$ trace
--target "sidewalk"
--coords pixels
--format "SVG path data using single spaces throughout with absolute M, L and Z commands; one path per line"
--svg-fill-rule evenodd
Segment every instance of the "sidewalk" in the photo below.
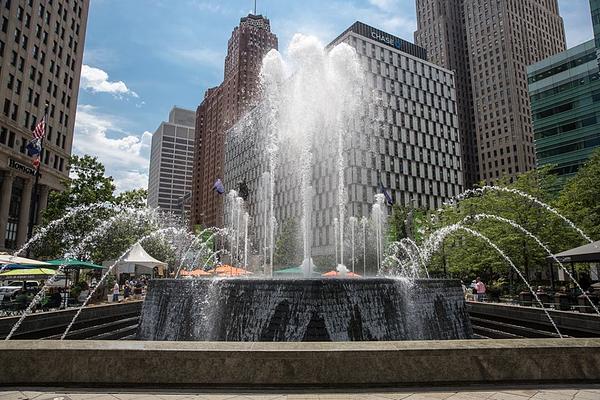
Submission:
M 600 400 L 600 385 L 581 385 L 573 386 L 551 387 L 547 386 L 539 387 L 532 386 L 522 387 L 487 387 L 460 389 L 456 388 L 430 389 L 416 389 L 412 388 L 393 390 L 386 389 L 378 390 L 322 390 L 316 389 L 247 391 L 191 390 L 159 390 L 155 391 L 140 389 L 50 389 L 37 388 L 12 390 L 6 389 L 0 389 L 0 400 L 143 400 L 147 399 L 166 400 L 247 400 L 251 399 L 280 400 L 336 400 L 349 399 L 356 400 L 360 399 L 373 400 L 440 400 L 444 399 L 461 400 Z

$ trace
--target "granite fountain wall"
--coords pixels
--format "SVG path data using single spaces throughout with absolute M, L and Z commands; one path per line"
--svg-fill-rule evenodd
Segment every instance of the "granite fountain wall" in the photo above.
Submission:
M 150 282 L 138 330 L 138 339 L 165 341 L 270 341 L 287 342 L 310 341 L 378 341 L 471 339 L 472 331 L 460 283 L 452 280 L 422 280 L 412 281 L 384 278 L 360 279 L 229 279 L 155 280 Z

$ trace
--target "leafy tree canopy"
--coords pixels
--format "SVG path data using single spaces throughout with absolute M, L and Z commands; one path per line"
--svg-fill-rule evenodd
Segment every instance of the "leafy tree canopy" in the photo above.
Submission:
M 146 189 L 138 189 L 117 194 L 113 178 L 106 175 L 105 166 L 95 157 L 86 155 L 82 156 L 72 156 L 69 163 L 70 167 L 71 177 L 62 181 L 65 190 L 61 192 L 53 192 L 49 195 L 48 206 L 43 212 L 41 229 L 53 222 L 67 216 L 70 210 L 95 204 L 102 203 L 110 205 L 130 207 L 140 209 L 145 207 L 147 193 Z M 34 244 L 33 249 L 36 256 L 43 258 L 61 258 L 76 246 L 81 239 L 98 227 L 99 221 L 106 221 L 115 216 L 117 212 L 109 207 L 88 209 L 67 218 L 63 222 L 52 228 L 42 240 Z M 124 217 L 122 221 L 117 221 L 100 237 L 94 239 L 87 257 L 97 263 L 117 256 L 140 237 L 149 231 L 150 226 L 146 226 L 142 223 L 132 223 L 129 219 Z
M 487 214 L 499 216 L 513 221 L 535 235 L 554 253 L 584 244 L 584 240 L 559 218 L 534 202 L 514 194 L 487 190 L 483 195 L 462 200 L 458 204 L 444 206 L 441 210 L 430 212 L 422 229 L 426 235 L 415 237 L 419 242 L 430 233 L 442 227 L 460 222 L 486 236 L 511 258 L 519 270 L 530 279 L 541 281 L 548 270 L 547 252 L 533 239 L 509 224 L 488 218 L 472 219 L 477 215 Z M 600 238 L 600 150 L 560 192 L 556 192 L 558 178 L 551 173 L 552 166 L 545 167 L 522 174 L 512 182 L 505 180 L 498 182 L 497 186 L 520 190 L 556 208 L 594 239 Z M 469 281 L 479 275 L 489 282 L 501 282 L 516 291 L 523 287 L 517 275 L 498 253 L 482 240 L 461 230 L 449 236 L 435 253 L 429 269 L 433 276 L 451 276 Z M 390 223 L 389 237 L 398 239 L 407 236 L 407 211 L 395 206 Z

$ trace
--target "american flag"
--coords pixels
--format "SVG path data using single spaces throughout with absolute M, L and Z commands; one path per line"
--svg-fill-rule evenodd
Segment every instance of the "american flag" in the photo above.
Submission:
M 45 116 L 36 126 L 34 130 L 33 131 L 33 137 L 37 139 L 40 139 L 44 137 L 45 133 Z

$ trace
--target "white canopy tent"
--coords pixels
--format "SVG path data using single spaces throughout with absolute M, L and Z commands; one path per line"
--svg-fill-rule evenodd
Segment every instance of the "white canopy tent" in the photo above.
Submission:
M 158 273 L 162 275 L 164 274 L 164 268 L 168 265 L 152 257 L 147 253 L 139 243 L 138 243 L 132 247 L 123 259 L 123 260 L 118 263 L 115 268 L 115 273 L 117 276 L 122 273 L 128 273 L 132 275 L 148 274 L 152 275 L 156 266 L 158 269 Z M 105 264 L 112 265 L 115 261 L 102 263 Z

